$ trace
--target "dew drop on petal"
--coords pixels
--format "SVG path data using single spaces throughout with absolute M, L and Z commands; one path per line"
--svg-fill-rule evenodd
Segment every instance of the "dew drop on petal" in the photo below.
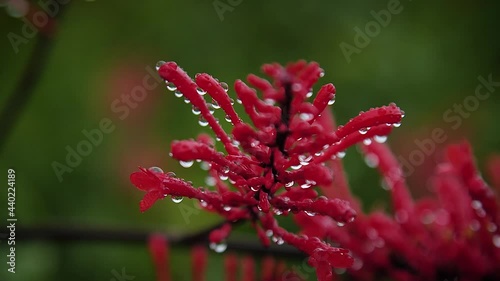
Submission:
M 491 222 L 487 225 L 487 229 L 488 231 L 493 233 L 494 232 L 497 230 L 497 227 L 495 223 Z
M 378 156 L 372 153 L 370 153 L 366 155 L 364 159 L 368 167 L 373 168 L 377 167 L 379 163 L 379 159 Z
M 341 227 L 345 226 L 345 222 L 338 221 L 336 222 L 337 226 Z
M 199 115 L 201 114 L 201 110 L 197 107 L 193 105 L 192 108 L 192 113 L 195 115 Z
M 161 168 L 154 166 L 152 168 L 151 166 L 148 170 L 155 173 L 163 173 L 163 170 Z
M 232 121 L 229 115 L 226 115 L 224 119 L 226 119 L 224 120 L 230 123 L 232 122 Z
M 202 116 L 200 116 L 198 122 L 199 125 L 203 127 L 206 127 L 208 125 L 208 121 Z
M 337 158 L 341 159 L 345 157 L 346 153 L 347 152 L 342 151 L 340 153 L 339 151 L 336 155 Z
M 290 167 L 294 170 L 297 170 L 301 168 L 303 166 L 299 164 L 299 165 L 292 166 Z
M 190 160 L 192 161 L 179 161 L 180 165 L 185 168 L 187 168 L 191 167 L 194 163 L 194 161 Z
M 293 186 L 294 185 L 294 181 L 291 181 L 287 183 L 286 182 L 285 187 L 289 188 Z
M 372 141 L 370 138 L 366 138 L 368 139 L 364 139 L 363 142 L 364 145 L 371 145 Z
M 211 176 L 207 176 L 205 179 L 205 184 L 208 186 L 215 186 L 216 182 L 215 178 Z
M 306 98 L 309 98 L 313 96 L 313 92 L 312 89 L 306 94 Z
M 377 134 L 374 138 L 374 140 L 378 143 L 385 143 L 387 139 L 387 136 L 378 136 Z
M 319 77 L 324 77 L 325 73 L 322 69 L 320 73 L 319 72 Z
M 270 229 L 268 229 L 265 233 L 267 237 L 271 237 L 273 235 L 273 231 Z
M 175 173 L 173 172 L 170 172 L 166 173 L 167 178 L 168 177 L 175 178 L 177 177 Z
M 393 127 L 397 128 L 401 126 L 401 123 L 396 123 L 392 124 Z
M 230 211 L 232 208 L 229 206 L 225 206 L 222 208 L 226 211 Z
M 179 91 L 175 91 L 174 94 L 175 97 L 180 98 L 184 95 Z
M 223 174 L 220 174 L 219 177 L 222 181 L 224 181 L 228 179 L 228 176 Z
M 227 244 L 223 241 L 219 243 L 213 243 L 213 242 L 209 244 L 210 249 L 211 249 L 217 253 L 223 253 L 227 248 Z
M 172 202 L 176 203 L 177 204 L 182 202 L 183 201 L 183 197 L 181 196 L 172 196 L 171 198 Z
M 156 66 L 156 70 L 158 71 L 162 65 L 166 63 L 165 61 L 161 61 L 161 60 L 157 62 L 155 68 Z
M 165 81 L 167 89 L 168 90 L 173 92 L 177 90 L 177 88 L 175 84 L 171 82 Z
M 211 165 L 209 165 L 211 164 L 205 161 L 204 161 L 200 163 L 200 168 L 203 170 L 207 171 L 209 170 Z
M 335 99 L 335 95 L 328 101 L 328 105 L 333 105 L 334 104 L 336 100 Z
M 233 105 L 234 105 L 235 102 L 233 98 L 230 98 L 230 104 Z
M 259 191 L 260 190 L 258 186 L 251 186 L 250 189 L 255 192 Z
M 185 98 L 184 101 L 184 103 L 189 104 L 190 102 L 191 101 L 187 98 Z
M 212 100 L 212 108 L 215 109 L 220 109 L 220 106 L 216 100 Z
M 306 189 L 311 187 L 311 184 L 307 183 L 305 183 L 299 186 L 303 189 Z
M 220 84 L 222 88 L 223 88 L 225 92 L 228 92 L 229 88 L 228 84 L 224 82 L 221 82 Z
M 495 247 L 500 248 L 500 235 L 495 235 L 492 237 L 492 241 L 495 246 Z
M 201 207 L 206 208 L 208 205 L 209 204 L 205 201 L 203 200 L 199 200 L 201 201 L 199 202 Z
M 300 113 L 299 116 L 300 119 L 304 121 L 309 121 L 313 119 L 314 117 L 314 115 L 310 113 Z
M 362 128 L 364 129 L 360 129 L 359 132 L 359 133 L 363 135 L 367 133 L 368 131 L 368 129 L 366 128 Z
M 230 169 L 228 166 L 224 166 L 221 171 L 225 174 L 229 173 Z
M 304 211 L 307 215 L 312 217 L 316 215 L 316 213 L 308 211 Z
M 241 99 L 237 98 L 236 101 L 238 104 L 242 104 L 242 103 Z
M 199 87 L 198 86 L 196 90 L 198 94 L 202 96 L 206 94 L 206 91 L 202 89 Z

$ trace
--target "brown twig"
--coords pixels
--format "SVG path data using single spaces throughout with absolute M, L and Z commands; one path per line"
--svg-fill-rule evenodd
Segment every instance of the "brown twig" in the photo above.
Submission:
M 50 241 L 58 243 L 113 243 L 146 245 L 146 242 L 153 232 L 141 230 L 127 229 L 110 229 L 90 227 L 46 226 L 31 226 L 29 227 L 17 227 L 16 232 L 16 239 L 25 241 L 40 240 Z M 271 255 L 277 257 L 301 258 L 306 257 L 294 248 L 286 245 L 277 246 L 276 244 L 266 248 L 257 241 L 251 241 L 241 238 L 228 239 L 227 250 L 230 251 L 242 252 L 254 255 Z M 171 245 L 176 246 L 190 247 L 196 244 L 204 244 L 208 245 L 208 232 L 218 227 L 211 227 L 192 234 L 183 235 L 163 233 Z

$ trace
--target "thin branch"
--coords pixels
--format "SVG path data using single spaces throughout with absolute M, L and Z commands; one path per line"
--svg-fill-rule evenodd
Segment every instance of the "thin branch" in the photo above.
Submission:
M 16 227 L 16 240 L 21 241 L 21 240 L 28 241 L 39 240 L 50 241 L 58 243 L 90 243 L 92 242 L 105 243 L 135 244 L 143 246 L 153 232 L 141 230 L 127 229 L 109 229 L 88 227 L 48 226 L 32 226 L 28 227 Z M 300 258 L 305 258 L 303 254 L 294 248 L 287 245 L 276 246 L 276 245 L 266 248 L 257 241 L 251 241 L 241 238 L 229 239 L 227 251 L 243 252 L 248 254 L 260 256 L 263 255 L 271 255 L 277 257 Z M 168 233 L 163 233 L 170 245 L 175 246 L 191 247 L 196 244 L 204 244 L 208 245 L 208 237 L 209 229 L 214 229 L 214 226 L 194 234 L 180 235 Z

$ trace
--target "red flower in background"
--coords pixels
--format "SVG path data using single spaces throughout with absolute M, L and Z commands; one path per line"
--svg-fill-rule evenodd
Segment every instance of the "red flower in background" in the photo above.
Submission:
M 226 248 L 221 244 L 229 234 L 233 222 L 244 220 L 251 221 L 264 245 L 270 245 L 270 237 L 278 244 L 287 243 L 294 246 L 309 256 L 309 263 L 316 268 L 319 280 L 332 280 L 332 267 L 350 267 L 353 261 L 347 250 L 335 247 L 313 235 L 299 235 L 291 233 L 279 226 L 276 216 L 291 214 L 308 219 L 325 218 L 339 226 L 354 221 L 357 207 L 352 207 L 348 201 L 337 198 L 330 192 L 325 192 L 327 196 L 319 196 L 316 187 L 327 187 L 335 183 L 338 171 L 329 165 L 330 160 L 342 157 L 346 148 L 365 140 L 384 141 L 394 126 L 398 126 L 404 113 L 394 104 L 362 112 L 344 125 L 334 129 L 328 126 L 330 113 L 327 107 L 335 102 L 335 87 L 331 84 L 323 85 L 311 102 L 312 87 L 323 74 L 323 70 L 315 63 L 300 61 L 283 67 L 277 64 L 264 65 L 262 71 L 272 78 L 272 83 L 253 75 L 247 77 L 248 82 L 262 93 L 260 99 L 255 90 L 239 80 L 233 84 L 239 100 L 252 122 L 252 126 L 242 121 L 233 107 L 234 103 L 227 93 L 228 86 L 207 74 L 197 74 L 194 81 L 174 62 L 163 63 L 158 66 L 158 73 L 167 82 L 167 87 L 193 105 L 193 113 L 200 115 L 199 125 L 210 126 L 226 153 L 216 151 L 214 138 L 201 134 L 197 139 L 174 141 L 171 146 L 171 155 L 185 167 L 191 166 L 194 161 L 203 161 L 215 186 L 214 190 L 194 186 L 189 182 L 157 169 L 144 169 L 131 175 L 131 182 L 139 188 L 147 192 L 140 204 L 141 211 L 147 210 L 158 200 L 170 195 L 175 203 L 185 197 L 198 199 L 202 207 L 223 216 L 227 222 L 223 227 L 212 232 L 210 236 L 211 247 L 218 252 Z M 213 114 L 214 110 L 220 108 L 225 112 L 226 118 L 233 126 L 231 134 L 226 133 Z M 207 96 L 211 97 L 210 103 L 205 100 Z

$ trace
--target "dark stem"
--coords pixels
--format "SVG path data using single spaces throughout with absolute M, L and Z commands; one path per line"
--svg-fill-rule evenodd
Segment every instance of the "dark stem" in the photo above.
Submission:
M 92 242 L 105 243 L 136 244 L 141 246 L 145 246 L 148 239 L 154 232 L 130 229 L 111 229 L 87 227 L 49 226 L 37 226 L 23 227 L 21 226 L 16 228 L 16 238 L 19 242 L 41 240 L 59 243 L 87 243 Z M 306 256 L 291 246 L 285 245 L 278 246 L 276 245 L 266 248 L 257 241 L 249 241 L 245 239 L 236 239 L 228 239 L 228 251 L 242 252 L 249 254 L 258 256 L 263 255 L 271 255 L 277 257 L 302 258 Z M 220 226 L 217 225 L 193 234 L 182 235 L 167 233 L 158 233 L 163 235 L 168 239 L 170 246 L 178 246 L 191 247 L 197 244 L 203 244 L 208 245 L 208 232 Z
M 40 34 L 21 76 L 17 82 L 16 86 L 4 105 L 3 109 L 0 113 L 0 154 L 3 150 L 3 148 L 12 130 L 21 116 L 23 111 L 33 94 L 35 89 L 43 74 L 53 48 L 55 35 L 55 31 L 49 33 L 49 34 L 39 31 L 38 34 Z M 61 5 L 58 15 L 59 18 L 65 9 L 65 5 Z M 55 19 L 50 20 L 55 21 Z

